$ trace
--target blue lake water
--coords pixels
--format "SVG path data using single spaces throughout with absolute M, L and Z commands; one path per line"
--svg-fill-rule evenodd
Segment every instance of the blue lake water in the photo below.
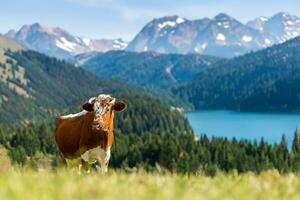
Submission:
M 231 140 L 234 137 L 238 139 L 247 139 L 252 141 L 256 140 L 259 141 L 263 137 L 267 142 L 272 143 L 279 143 L 282 136 L 284 133 L 286 136 L 287 142 L 290 147 L 293 139 L 294 131 L 296 127 L 300 128 L 300 113 L 249 113 L 229 111 L 195 111 L 197 112 L 185 113 L 192 127 L 197 135 L 205 134 L 210 137 L 214 136 L 219 137 L 226 137 Z

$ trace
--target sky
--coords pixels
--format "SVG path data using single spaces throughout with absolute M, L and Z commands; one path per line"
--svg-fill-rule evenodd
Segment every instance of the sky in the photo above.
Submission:
M 0 25 L 0 33 L 6 33 L 9 29 L 14 29 L 18 30 L 23 24 L 31 24 L 37 22 L 46 27 L 54 27 L 58 26 L 75 35 L 92 38 L 122 38 L 128 41 L 132 39 L 141 30 L 143 26 L 154 18 L 172 15 L 177 15 L 189 19 L 199 19 L 204 17 L 208 17 L 212 18 L 220 12 L 224 12 L 237 19 L 242 22 L 246 22 L 259 16 L 265 16 L 269 17 L 281 11 L 288 12 L 295 15 L 300 16 L 300 0 L 208 0 L 112 0 L 1 0 Z

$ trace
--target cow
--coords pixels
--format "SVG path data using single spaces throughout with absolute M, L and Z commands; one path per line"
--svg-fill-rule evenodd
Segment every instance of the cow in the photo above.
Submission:
M 97 170 L 103 173 L 106 173 L 108 169 L 108 165 L 111 153 L 111 147 L 114 141 L 114 110 L 119 112 L 125 110 L 127 106 L 125 102 L 121 101 L 118 101 L 110 95 L 105 94 L 101 94 L 96 97 L 92 97 L 82 105 L 83 110 L 79 113 L 60 116 L 57 120 L 55 132 L 55 138 L 59 151 L 60 158 L 65 165 L 67 165 L 67 160 L 80 159 L 81 161 L 79 168 L 89 169 L 90 166 L 95 166 Z

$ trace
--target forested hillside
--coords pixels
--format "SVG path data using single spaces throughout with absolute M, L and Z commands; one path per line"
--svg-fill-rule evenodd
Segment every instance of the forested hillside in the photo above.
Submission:
M 225 138 L 209 138 L 204 135 L 199 138 L 197 138 L 183 126 L 177 126 L 177 132 L 172 132 L 168 131 L 171 127 L 160 128 L 149 132 L 143 132 L 143 128 L 136 128 L 142 132 L 134 132 L 128 133 L 126 127 L 126 121 L 118 121 L 124 124 L 125 129 L 120 126 L 115 135 L 115 142 L 112 149 L 112 153 L 110 163 L 110 167 L 118 169 L 129 170 L 133 170 L 140 169 L 148 171 L 167 171 L 175 173 L 192 174 L 200 173 L 213 176 L 219 171 L 228 172 L 235 170 L 240 173 L 251 171 L 257 173 L 268 170 L 276 169 L 281 173 L 295 172 L 298 173 L 300 169 L 300 144 L 299 135 L 296 129 L 292 147 L 290 150 L 287 146 L 285 136 L 283 136 L 279 144 L 271 145 L 263 140 L 256 142 L 252 142 L 244 140 L 238 141 L 235 139 L 229 141 Z M 51 158 L 52 165 L 56 166 L 59 165 L 58 157 L 53 157 L 57 152 L 53 137 L 53 130 L 46 123 L 38 125 L 32 124 L 22 128 L 8 128 L 0 125 L 0 144 L 4 145 L 9 151 L 9 155 L 14 163 L 22 165 L 29 164 L 36 167 L 41 164 L 39 151 L 44 153 L 43 159 Z M 172 120 L 176 120 L 176 114 L 180 121 L 180 116 L 175 113 Z M 140 121 L 140 127 L 146 126 L 144 121 Z M 140 117 L 138 114 L 131 119 Z M 150 114 L 144 114 L 149 118 Z M 180 124 L 186 124 L 183 120 Z M 46 167 L 50 167 L 49 163 Z
M 116 78 L 147 87 L 152 88 L 167 89 L 178 84 L 187 82 L 193 79 L 195 75 L 220 59 L 215 57 L 208 56 L 204 56 L 197 54 L 179 55 L 181 54 L 163 54 L 151 52 L 138 53 L 134 52 L 116 51 L 112 51 L 107 53 L 101 53 L 85 55 L 81 55 L 77 57 L 77 62 L 84 68 L 91 72 L 100 76 L 112 78 Z
M 230 109 L 246 111 L 285 111 L 298 110 L 300 106 L 300 37 L 285 43 L 271 47 L 261 51 L 249 54 L 229 60 L 223 60 L 200 72 L 195 80 L 178 88 L 174 88 L 173 92 L 182 98 L 191 102 L 198 109 Z
M 32 51 L 15 52 L 8 50 L 4 53 L 6 59 L 0 65 L 0 90 L 1 94 L 0 109 L 1 113 L 0 118 L 0 122 L 11 122 L 42 117 L 46 117 L 64 109 L 68 109 L 81 101 L 83 101 L 91 96 L 101 93 L 109 93 L 113 94 L 124 93 L 137 93 L 143 91 L 134 86 L 130 86 L 120 81 L 101 78 L 67 63 Z

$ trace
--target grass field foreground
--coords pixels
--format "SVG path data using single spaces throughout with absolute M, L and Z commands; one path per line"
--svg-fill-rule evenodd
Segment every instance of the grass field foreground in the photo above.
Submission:
M 209 199 L 260 199 L 264 200 L 269 199 L 300 199 L 300 181 L 299 177 L 292 174 L 281 175 L 275 171 L 266 172 L 259 175 L 255 175 L 251 173 L 240 175 L 233 174 L 229 175 L 220 174 L 213 178 L 202 176 L 159 175 L 155 174 L 139 173 L 134 173 L 128 174 L 121 172 L 112 171 L 105 175 L 98 175 L 94 173 L 81 175 L 74 171 L 70 170 L 59 170 L 55 172 L 44 170 L 40 171 L 24 170 L 15 169 L 0 174 L 0 200 L 20 199 L 37 200 L 58 199 L 64 200 L 71 199 L 109 199 L 127 200 L 142 199 L 186 199 L 190 200 Z

